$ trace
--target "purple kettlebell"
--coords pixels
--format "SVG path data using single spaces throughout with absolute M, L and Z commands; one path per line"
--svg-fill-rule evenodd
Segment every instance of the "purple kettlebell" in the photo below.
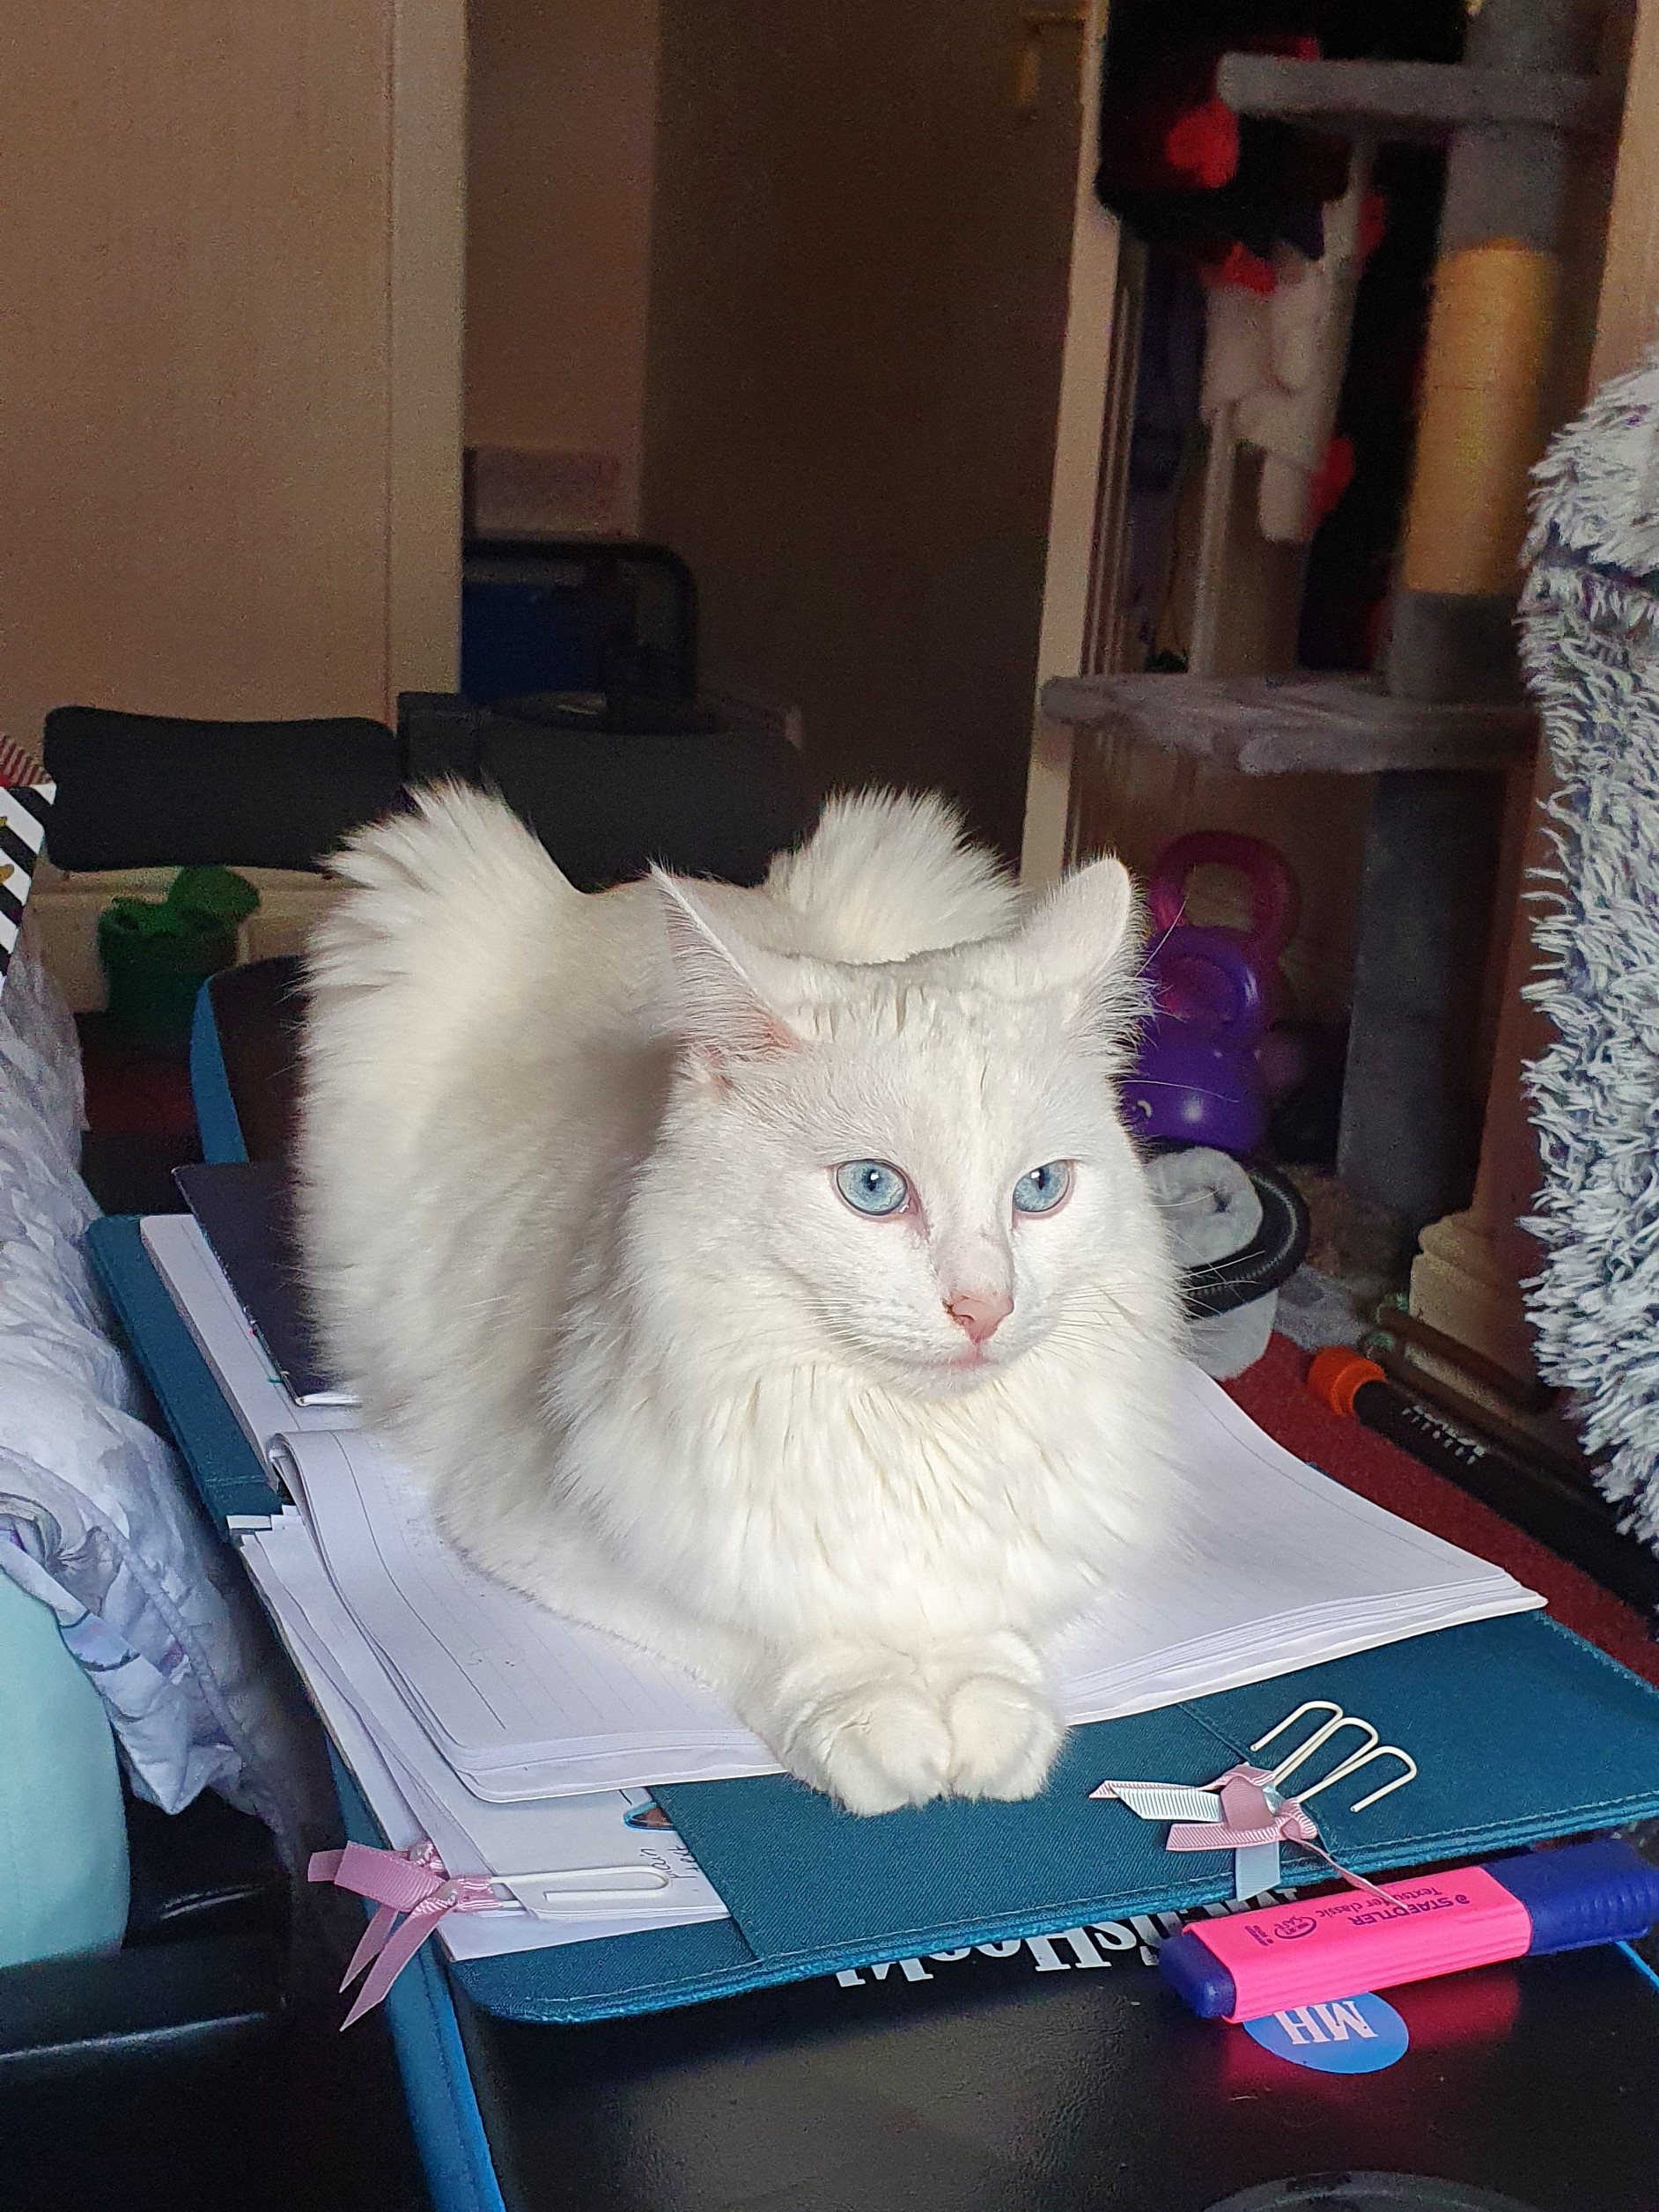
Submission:
M 1165 933 L 1185 925 L 1189 879 L 1199 867 L 1223 868 L 1242 877 L 1250 893 L 1250 919 L 1245 930 L 1228 932 L 1257 966 L 1268 1006 L 1268 1025 L 1285 1021 L 1293 1012 L 1292 994 L 1279 963 L 1299 924 L 1301 899 L 1296 878 L 1284 857 L 1265 840 L 1230 831 L 1202 830 L 1185 833 L 1166 846 L 1154 862 L 1145 888 L 1155 948 Z M 1188 1012 L 1187 1006 L 1171 1002 L 1171 1011 Z M 1209 980 L 1200 973 L 1192 979 L 1200 986 Z
M 1154 1007 L 1135 1067 L 1120 1083 L 1121 1096 L 1129 1126 L 1136 1135 L 1206 1146 L 1237 1154 L 1256 1151 L 1265 1135 L 1270 1110 L 1256 1055 L 1269 1019 L 1259 962 L 1234 931 L 1181 925 L 1167 932 L 1154 958 Z

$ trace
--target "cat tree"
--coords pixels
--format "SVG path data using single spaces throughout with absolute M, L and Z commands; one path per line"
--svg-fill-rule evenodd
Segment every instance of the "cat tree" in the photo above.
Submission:
M 1239 114 L 1300 122 L 1349 137 L 1361 163 L 1385 139 L 1443 141 L 1449 156 L 1414 470 L 1382 674 L 1376 676 L 1106 675 L 1055 681 L 1043 693 L 1046 723 L 1207 760 L 1250 775 L 1371 774 L 1376 780 L 1368 830 L 1339 1162 L 1345 1183 L 1419 1228 L 1466 1198 L 1477 1130 L 1467 1042 L 1478 1025 L 1500 860 L 1506 779 L 1531 758 L 1537 727 L 1517 676 L 1513 630 L 1528 470 L 1545 439 L 1572 139 L 1616 129 L 1620 88 L 1592 73 L 1600 14 L 1593 0 L 1474 0 L 1462 63 L 1336 62 L 1231 53 L 1219 66 L 1219 96 Z

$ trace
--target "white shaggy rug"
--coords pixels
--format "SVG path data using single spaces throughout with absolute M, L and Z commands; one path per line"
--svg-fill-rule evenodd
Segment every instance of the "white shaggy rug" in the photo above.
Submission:
M 1531 1228 L 1547 1257 L 1528 1294 L 1545 1375 L 1579 1398 L 1587 1449 L 1607 1456 L 1599 1478 L 1635 1532 L 1659 1545 L 1659 350 L 1642 368 L 1608 384 L 1556 441 L 1537 470 L 1530 579 L 1522 601 L 1523 660 L 1559 787 L 1550 811 L 1554 863 L 1537 879 L 1535 932 L 1544 966 L 1530 993 L 1554 1024 L 1555 1039 L 1527 1074 L 1545 1176 Z

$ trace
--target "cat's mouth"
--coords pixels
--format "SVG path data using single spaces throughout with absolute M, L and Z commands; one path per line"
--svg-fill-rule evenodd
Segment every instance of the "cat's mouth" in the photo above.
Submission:
M 886 1356 L 871 1362 L 888 1384 L 922 1397 L 955 1396 L 968 1393 L 1006 1373 L 1024 1347 L 999 1341 L 977 1346 L 964 1340 L 959 1347 L 939 1344 L 888 1348 Z
M 960 1352 L 919 1363 L 911 1370 L 917 1385 L 928 1395 L 952 1395 L 970 1390 L 1005 1368 L 1006 1361 L 983 1346 L 965 1346 Z

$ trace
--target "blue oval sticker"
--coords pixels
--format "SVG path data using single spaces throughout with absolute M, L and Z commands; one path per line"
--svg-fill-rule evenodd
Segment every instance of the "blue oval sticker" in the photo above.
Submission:
M 1366 1994 L 1338 2001 L 1297 2007 L 1241 2024 L 1255 2042 L 1268 2052 L 1295 2065 L 1331 2074 L 1354 2075 L 1383 2070 L 1403 2057 L 1410 2043 L 1406 2023 L 1391 2005 L 1375 1994 Z

